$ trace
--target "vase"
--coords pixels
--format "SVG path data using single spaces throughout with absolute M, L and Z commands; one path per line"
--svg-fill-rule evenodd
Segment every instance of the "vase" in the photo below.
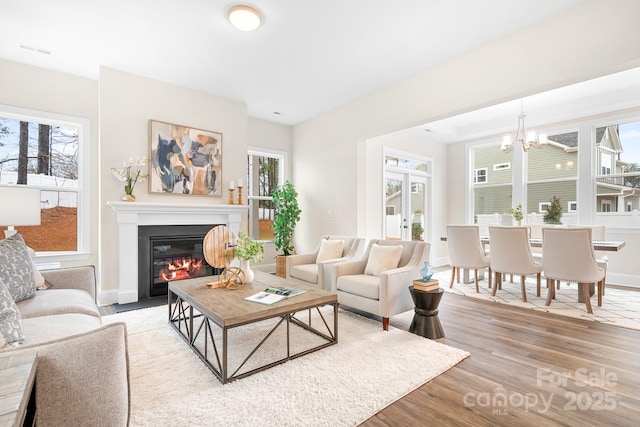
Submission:
M 250 261 L 248 260 L 240 260 L 240 268 L 244 273 L 245 279 L 245 283 L 250 283 L 254 280 L 255 275 L 253 271 L 250 267 Z
M 516 226 L 521 227 L 522 225 L 522 220 L 516 220 Z
M 422 274 L 423 281 L 427 282 L 427 281 L 431 280 L 431 278 L 433 274 L 434 273 L 429 264 L 428 261 L 424 261 L 424 266 L 420 271 L 421 276 Z
M 122 199 L 124 201 L 131 202 L 135 201 L 135 196 L 132 194 L 125 194 Z

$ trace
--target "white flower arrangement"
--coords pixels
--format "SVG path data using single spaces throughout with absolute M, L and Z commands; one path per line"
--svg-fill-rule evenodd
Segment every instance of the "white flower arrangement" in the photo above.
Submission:
M 149 157 L 144 156 L 136 158 L 131 157 L 128 161 L 124 162 L 122 167 L 118 168 L 111 168 L 112 174 L 118 179 L 123 182 L 126 182 L 125 187 L 125 193 L 128 195 L 132 195 L 134 187 L 138 181 L 143 182 L 148 178 L 148 173 L 142 172 L 140 168 L 147 165 L 149 162 Z

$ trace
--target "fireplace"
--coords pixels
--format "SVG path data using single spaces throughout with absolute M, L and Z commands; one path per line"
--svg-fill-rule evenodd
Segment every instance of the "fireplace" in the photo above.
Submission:
M 110 284 L 117 284 L 115 289 L 101 289 L 100 301 L 104 303 L 116 303 L 123 304 L 135 302 L 144 297 L 139 295 L 140 283 L 138 271 L 139 267 L 139 248 L 138 230 L 143 226 L 162 226 L 165 231 L 167 226 L 188 225 L 204 225 L 209 229 L 216 224 L 225 224 L 236 236 L 241 229 L 240 225 L 247 216 L 248 205 L 230 205 L 223 203 L 212 203 L 208 200 L 206 204 L 166 203 L 108 201 L 107 205 L 115 212 L 118 232 L 114 250 L 115 260 L 115 271 L 113 279 L 109 277 L 109 270 L 104 269 L 101 278 L 104 288 Z M 149 268 L 148 264 L 143 268 Z
M 157 296 L 166 295 L 169 281 L 174 281 L 197 277 L 216 275 L 222 271 L 209 265 L 204 258 L 203 247 L 203 240 L 208 231 L 217 224 L 204 224 L 200 225 L 172 225 L 138 226 L 138 295 L 140 299 Z

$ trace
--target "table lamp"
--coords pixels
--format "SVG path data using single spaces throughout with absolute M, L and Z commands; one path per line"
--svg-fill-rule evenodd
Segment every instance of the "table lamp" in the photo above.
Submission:
M 41 225 L 41 206 L 40 189 L 19 185 L 11 186 L 0 186 L 0 225 L 5 225 L 9 227 L 5 232 L 6 239 L 16 233 L 14 226 Z

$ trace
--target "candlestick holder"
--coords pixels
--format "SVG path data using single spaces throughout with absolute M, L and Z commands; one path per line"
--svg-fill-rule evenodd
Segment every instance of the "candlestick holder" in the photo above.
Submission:
M 242 205 L 243 204 L 243 200 L 242 195 L 243 186 L 239 186 L 237 187 L 238 191 L 238 205 Z
M 229 189 L 229 201 L 228 203 L 232 205 L 234 204 L 234 189 Z

